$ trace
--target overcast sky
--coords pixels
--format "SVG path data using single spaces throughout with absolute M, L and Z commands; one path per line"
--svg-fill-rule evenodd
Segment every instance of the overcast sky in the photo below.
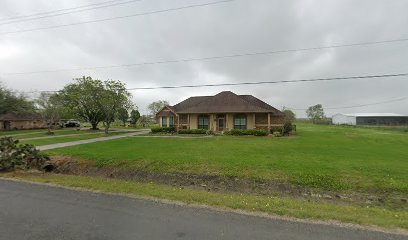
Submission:
M 124 81 L 129 88 L 171 85 L 271 81 L 361 75 L 400 73 L 408 72 L 408 41 L 377 45 L 286 53 L 262 56 L 250 56 L 237 58 L 90 70 L 54 72 L 16 75 L 9 73 L 78 68 L 217 56 L 244 53 L 303 48 L 403 38 L 408 38 L 408 1 L 404 0 L 249 0 L 238 0 L 215 5 L 199 7 L 129 18 L 51 29 L 3 35 L 5 32 L 121 16 L 216 1 L 212 0 L 145 0 L 111 7 L 18 23 L 4 24 L 4 20 L 0 20 L 0 81 L 8 87 L 20 91 L 43 90 L 58 90 L 76 78 L 84 75 L 99 79 L 112 79 Z M 300 109 L 319 103 L 327 108 L 380 102 L 408 96 L 408 77 L 395 78 L 355 80 L 332 82 L 298 83 L 262 85 L 199 88 L 195 89 L 145 90 L 132 91 L 134 103 L 145 113 L 147 104 L 156 100 L 163 99 L 175 104 L 191 96 L 204 95 L 213 95 L 221 91 L 229 90 L 239 94 L 251 94 L 278 108 L 286 107 Z M 103 2 L 108 0 L 1 0 L 0 5 L 0 19 Z M 391 112 L 408 114 L 408 100 L 361 108 L 326 110 L 328 116 L 338 112 L 348 113 L 365 112 Z M 297 115 L 301 117 L 305 115 L 303 110 L 296 110 Z

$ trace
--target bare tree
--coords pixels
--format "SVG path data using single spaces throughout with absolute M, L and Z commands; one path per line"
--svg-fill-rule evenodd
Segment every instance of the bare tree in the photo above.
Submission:
M 52 133 L 51 129 L 58 123 L 59 123 L 63 110 L 63 106 L 57 94 L 53 94 L 45 93 L 43 92 L 35 102 L 36 102 L 38 109 L 39 113 L 40 113 L 43 120 L 46 124 L 47 126 L 47 134 L 52 134 Z
M 152 115 L 153 116 L 154 116 L 164 107 L 169 105 L 169 102 L 165 100 L 160 100 L 158 101 L 152 102 L 152 103 L 148 105 L 148 109 L 149 109 Z
M 149 121 L 150 123 L 148 116 L 144 115 L 142 116 L 141 116 L 139 120 L 139 124 L 143 127 L 148 127 L 149 125 Z

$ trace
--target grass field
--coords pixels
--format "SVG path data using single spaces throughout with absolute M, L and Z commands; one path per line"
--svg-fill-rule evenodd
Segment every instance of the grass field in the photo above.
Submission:
M 129 138 L 58 149 L 47 151 L 53 155 L 60 155 L 73 156 L 90 161 L 99 166 L 111 166 L 167 173 L 180 172 L 184 173 L 216 175 L 249 179 L 259 179 L 288 182 L 294 185 L 332 190 L 385 191 L 396 192 L 404 194 L 408 194 L 408 132 L 368 128 L 357 128 L 337 126 L 320 126 L 305 124 L 298 124 L 298 132 L 296 136 L 285 138 L 259 137 L 221 137 L 190 139 L 172 138 Z
M 39 129 L 35 129 L 31 130 L 23 130 L 7 131 L 0 131 L 0 136 L 16 135 L 25 134 L 30 134 L 45 133 L 46 131 L 47 130 Z

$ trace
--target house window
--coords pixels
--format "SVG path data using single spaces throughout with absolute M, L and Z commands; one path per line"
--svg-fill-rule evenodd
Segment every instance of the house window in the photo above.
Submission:
M 169 127 L 174 127 L 174 118 L 175 117 L 171 116 L 169 118 Z
M 162 116 L 162 127 L 167 127 L 167 117 L 166 116 Z
M 235 115 L 234 118 L 234 129 L 247 129 L 247 122 L 246 115 L 242 114 L 238 115 Z
M 181 115 L 180 116 L 180 123 L 183 124 L 188 124 L 188 115 L 187 114 L 183 114 Z
M 264 125 L 268 124 L 268 114 L 266 113 L 256 113 L 255 116 L 255 124 L 266 124 Z
M 200 115 L 198 118 L 198 129 L 209 129 L 209 117 L 206 115 Z

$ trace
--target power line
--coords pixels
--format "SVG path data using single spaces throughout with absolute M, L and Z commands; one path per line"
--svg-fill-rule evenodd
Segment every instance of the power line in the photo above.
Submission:
M 408 96 L 404 97 L 389 100 L 378 102 L 371 103 L 365 104 L 354 105 L 337 107 L 324 107 L 324 109 L 329 110 L 346 109 L 357 108 L 369 106 L 379 105 L 384 104 L 401 101 L 406 100 L 408 99 Z M 308 109 L 302 109 L 290 108 L 290 109 L 299 111 L 304 110 L 304 111 Z
M 317 81 L 329 81 L 340 80 L 359 79 L 374 78 L 391 77 L 408 76 L 408 73 L 404 73 L 400 74 L 376 75 L 363 76 L 343 77 L 331 78 L 309 79 L 291 80 L 271 82 L 259 82 L 251 83 L 252 85 L 256 84 L 277 83 L 288 83 L 299 82 L 304 81 L 302 82 L 310 81 L 308 82 Z M 408 99 L 408 96 L 400 97 L 401 98 L 392 99 L 384 101 L 365 104 L 354 105 L 337 107 L 326 107 L 323 109 L 329 110 L 348 109 L 372 106 L 390 103 L 395 102 L 403 101 Z M 175 88 L 190 87 L 194 86 L 181 86 L 179 87 L 167 87 L 145 88 L 130 88 L 126 90 L 146 90 L 164 88 Z M 23 92 L 24 93 L 43 93 L 41 92 L 50 93 L 57 93 L 62 91 L 39 91 Z M 193 87 L 221 86 L 225 86 L 220 84 L 217 85 L 213 84 L 214 85 L 196 85 Z M 308 109 L 288 108 L 297 111 L 304 111 Z M 236 83 L 235 85 L 243 84 L 247 85 L 249 83 Z M 227 85 L 232 85 L 231 83 Z
M 53 29 L 79 25 L 91 23 L 110 21 L 120 19 L 143 16 L 167 12 L 176 11 L 193 8 L 213 5 L 225 3 L 229 2 L 238 1 L 236 0 L 222 0 L 220 1 L 211 2 L 200 4 L 196 4 L 173 8 L 152 11 L 135 14 L 107 18 L 94 20 L 85 21 L 73 23 L 57 25 L 50 26 L 46 27 L 42 27 L 29 29 L 24 29 L 13 31 L 5 32 L 1 32 L 0 35 L 5 35 L 18 33 L 29 32 L 40 30 Z
M 348 109 L 357 108 L 371 106 L 380 105 L 395 102 L 403 101 L 408 99 L 408 96 L 399 98 L 395 99 L 387 100 L 386 101 L 370 103 L 366 104 L 354 105 L 338 107 L 324 107 L 325 110 L 331 110 Z M 302 109 L 293 108 L 289 108 L 287 109 L 298 111 L 304 111 L 308 110 L 306 108 Z M 60 92 L 58 91 L 51 91 L 54 92 Z
M 308 82 L 331 81 L 347 80 L 358 79 L 367 79 L 378 78 L 397 77 L 408 76 L 408 73 L 401 73 L 397 74 L 392 74 L 374 75 L 354 76 L 342 77 L 324 78 L 302 79 L 290 80 L 270 81 L 252 82 L 230 83 L 212 84 L 192 85 L 170 86 L 147 87 L 130 88 L 126 90 L 147 90 L 164 89 L 187 88 L 192 88 L 211 87 L 226 86 L 249 85 L 259 85 L 268 84 L 289 83 Z
M 20 19 L 17 20 L 0 23 L 0 27 L 2 25 L 14 24 L 13 23 L 25 22 L 29 21 L 42 19 L 47 18 L 58 16 L 67 15 L 69 14 L 82 12 L 99 9 L 104 8 L 121 5 L 127 4 L 135 2 L 139 2 L 143 0 L 130 0 L 130 1 L 115 3 L 107 5 L 100 6 L 89 8 L 66 12 L 43 16 L 34 17 L 30 18 Z
M 399 77 L 408 76 L 408 73 L 401 73 L 397 74 L 393 74 L 373 75 L 353 76 L 345 77 L 321 78 L 308 79 L 286 80 L 277 81 L 257 82 L 230 83 L 220 84 L 211 84 L 195 85 L 173 86 L 151 87 L 129 88 L 125 90 L 131 91 L 134 90 L 148 90 L 163 89 L 186 88 L 194 88 L 207 87 L 226 86 L 249 85 L 271 84 L 288 83 L 308 82 L 329 81 L 349 80 L 356 79 L 372 79 L 376 78 Z M 358 108 L 362 107 L 378 105 L 395 102 L 406 100 L 408 99 L 408 96 L 400 97 L 401 98 L 392 99 L 384 101 L 365 104 L 354 105 L 337 107 L 324 107 L 328 110 L 345 109 Z M 49 91 L 29 91 L 25 92 L 17 91 L 12 91 L 19 93 L 57 93 L 62 91 L 60 90 L 51 90 Z M 291 109 L 299 111 L 308 109 L 289 108 Z
M 187 58 L 181 59 L 167 60 L 135 63 L 115 65 L 102 66 L 98 66 L 78 68 L 65 69 L 47 70 L 38 71 L 22 72 L 16 72 L 4 73 L 0 74 L 1 75 L 24 75 L 28 74 L 49 73 L 59 72 L 74 71 L 91 70 L 113 68 L 132 67 L 148 65 L 156 65 L 163 64 L 178 63 L 200 61 L 206 61 L 224 59 L 229 59 L 250 56 L 254 56 L 269 55 L 286 53 L 306 51 L 311 51 L 328 49 L 337 48 L 354 47 L 368 45 L 374 45 L 399 42 L 404 42 L 408 41 L 408 38 L 401 38 L 399 39 L 394 39 L 378 41 L 366 42 L 355 43 L 335 45 L 313 47 L 307 48 L 303 48 L 280 50 L 276 50 L 260 52 L 254 52 L 240 53 L 228 55 L 224 55 L 205 57 Z
M 189 88 L 215 87 L 226 86 L 252 85 L 274 84 L 289 83 L 311 82 L 330 81 L 340 81 L 358 79 L 367 79 L 390 78 L 394 78 L 399 77 L 408 76 L 408 73 L 399 73 L 395 74 L 370 75 L 353 76 L 343 77 L 320 78 L 288 80 L 272 81 L 246 82 L 236 83 L 231 83 L 211 84 L 191 85 L 169 86 L 147 87 L 143 87 L 129 88 L 125 89 L 129 91 L 136 90 L 149 90 L 166 89 Z M 60 92 L 60 90 L 54 90 L 48 91 L 42 90 L 44 91 L 37 91 L 19 92 L 22 93 L 32 93 L 51 92 L 49 93 L 56 92 Z
M 45 12 L 41 12 L 32 14 L 24 15 L 19 15 L 11 17 L 4 18 L 0 19 L 0 21 L 7 21 L 9 20 L 23 18 L 36 16 L 50 14 L 58 12 L 60 12 L 72 10 L 83 8 L 91 7 L 93 6 L 102 5 L 115 2 L 122 1 L 124 0 L 111 0 L 109 1 L 101 2 L 92 4 L 84 5 L 79 6 L 75 7 L 66 8 L 55 10 Z

